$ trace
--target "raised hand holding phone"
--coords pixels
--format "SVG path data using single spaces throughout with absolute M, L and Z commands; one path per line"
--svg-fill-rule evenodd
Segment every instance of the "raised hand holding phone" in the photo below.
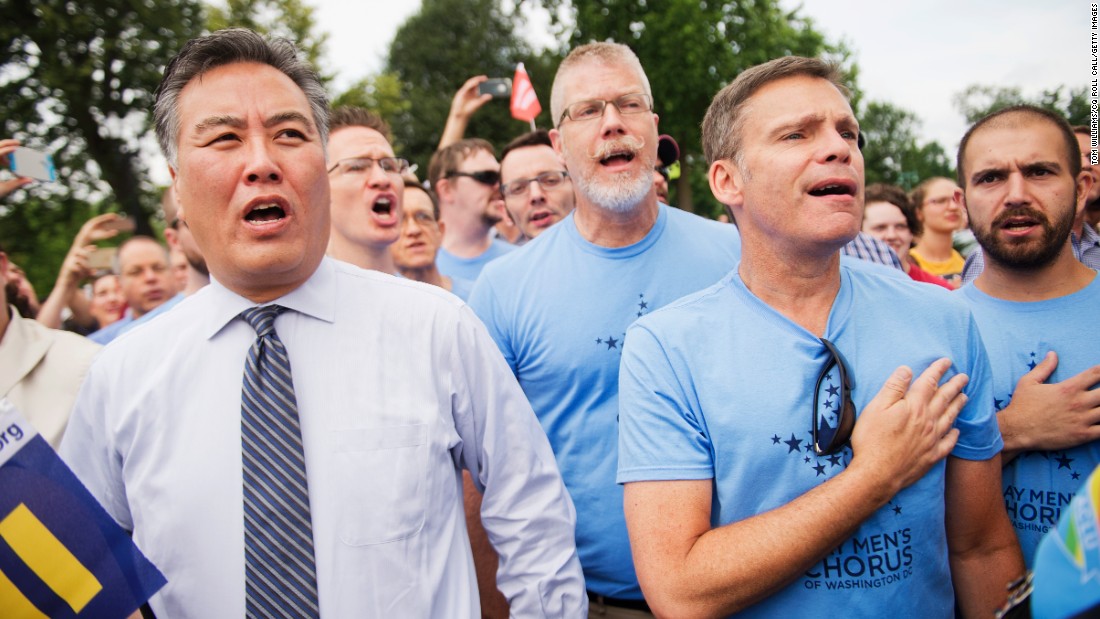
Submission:
M 7 155 L 10 169 L 16 176 L 27 177 L 42 181 L 51 182 L 56 180 L 56 170 L 51 155 L 42 151 L 21 146 L 17 146 L 12 152 Z
M 19 188 L 32 182 L 34 179 L 27 177 L 16 176 L 15 178 L 0 180 L 0 200 L 9 194 Z M 9 169 L 9 154 L 20 146 L 20 141 L 12 139 L 0 139 L 0 169 Z

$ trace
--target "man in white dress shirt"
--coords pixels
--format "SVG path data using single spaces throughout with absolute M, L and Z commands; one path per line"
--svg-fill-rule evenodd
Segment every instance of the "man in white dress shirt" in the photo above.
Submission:
M 159 618 L 246 615 L 246 582 L 257 567 L 245 561 L 245 539 L 256 523 L 244 523 L 249 479 L 242 474 L 242 415 L 242 385 L 247 355 L 258 334 L 240 312 L 272 303 L 286 308 L 273 322 L 289 358 L 308 487 L 317 610 L 324 617 L 479 617 L 477 586 L 462 512 L 461 469 L 468 469 L 485 494 L 481 517 L 502 560 L 497 583 L 517 617 L 582 617 L 588 606 L 574 542 L 575 513 L 542 430 L 492 340 L 467 306 L 437 288 L 358 268 L 324 257 L 329 235 L 329 181 L 326 174 L 327 107 L 323 88 L 287 40 L 266 40 L 247 30 L 225 30 L 190 42 L 166 69 L 155 107 L 157 131 L 182 207 L 179 214 L 204 252 L 213 282 L 169 313 L 127 334 L 96 361 L 82 390 L 61 455 L 170 582 L 150 603 Z M 295 609 L 268 613 L 295 617 Z

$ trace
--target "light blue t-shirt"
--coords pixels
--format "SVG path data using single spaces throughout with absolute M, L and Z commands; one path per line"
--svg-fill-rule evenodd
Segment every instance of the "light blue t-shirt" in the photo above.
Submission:
M 740 239 L 735 226 L 711 221 L 662 205 L 652 230 L 635 245 L 606 249 L 583 240 L 571 215 L 524 246 L 488 266 L 476 284 L 469 303 L 484 322 L 519 381 L 548 436 L 577 512 L 577 546 L 588 589 L 604 596 L 641 600 L 625 526 L 622 489 L 615 482 L 617 455 L 618 373 L 624 335 L 632 321 L 682 296 L 714 283 L 733 268 L 740 255 Z
M 714 528 L 740 521 L 787 504 L 843 471 L 851 459 L 851 447 L 829 456 L 816 457 L 812 445 L 813 392 L 819 375 L 831 357 L 817 337 L 771 308 L 747 289 L 736 271 L 717 284 L 639 320 L 628 332 L 621 368 L 619 482 L 670 480 L 715 480 L 711 521 Z M 1003 447 L 992 409 L 988 364 L 976 325 L 963 303 L 945 290 L 881 274 L 841 262 L 841 286 L 830 313 L 824 337 L 834 343 L 850 367 L 855 408 L 861 412 L 897 367 L 906 364 L 918 374 L 941 356 L 954 361 L 948 377 L 959 371 L 969 374 L 968 403 L 955 423 L 961 434 L 952 456 L 981 461 L 992 457 Z M 941 462 L 864 522 L 854 535 L 788 586 L 739 615 L 746 617 L 806 617 L 812 609 L 842 609 L 845 617 L 950 617 L 954 611 L 944 520 L 945 463 Z M 826 378 L 822 406 L 835 411 L 839 386 L 835 369 Z
M 436 258 L 436 266 L 441 274 L 471 281 L 476 281 L 484 266 L 495 259 L 515 250 L 517 247 L 498 238 L 492 238 L 489 248 L 479 256 L 472 258 L 460 258 L 450 253 L 440 246 Z
M 1100 304 L 1100 278 L 1094 278 L 1090 284 L 1078 292 L 1055 299 L 1031 302 L 1013 302 L 991 297 L 972 285 L 964 286 L 958 293 L 969 303 L 982 334 L 992 367 L 994 407 L 998 412 L 1008 405 L 1018 381 L 1052 350 L 1058 355 L 1058 366 L 1047 383 L 1060 382 L 1100 363 L 1100 346 L 1093 335 Z M 1024 452 L 1003 468 L 1002 477 L 1006 507 L 1020 541 L 1026 563 L 1031 566 L 1034 553 L 1042 535 L 1053 528 L 1085 477 L 1100 463 L 1100 441 L 1094 441 L 1068 450 Z
M 464 279 L 459 277 L 451 276 L 452 288 L 450 292 L 464 301 L 468 301 L 473 288 L 474 281 Z
M 175 307 L 184 297 L 183 293 L 178 293 L 164 303 L 145 314 L 140 318 L 134 319 L 128 311 L 125 317 L 89 335 L 89 339 L 102 345 L 106 345 L 127 331 L 146 322 Z

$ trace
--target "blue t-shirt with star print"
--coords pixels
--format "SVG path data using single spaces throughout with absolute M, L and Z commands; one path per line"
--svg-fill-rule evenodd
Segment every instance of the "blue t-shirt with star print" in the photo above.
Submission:
M 994 407 L 999 411 L 1008 405 L 1017 382 L 1052 350 L 1058 355 L 1058 365 L 1048 383 L 1060 382 L 1100 363 L 1100 350 L 1094 337 L 1096 316 L 1100 306 L 1100 277 L 1095 277 L 1088 286 L 1072 294 L 1053 299 L 1030 302 L 1007 301 L 989 296 L 971 284 L 964 287 L 958 292 L 970 305 L 982 334 L 992 366 Z M 1024 452 L 1007 465 L 1002 472 L 1004 498 L 1029 568 L 1041 536 L 1054 527 L 1082 481 L 1100 462 L 1100 441 L 1095 441 L 1066 450 Z
M 818 402 L 822 422 L 833 426 L 841 392 L 838 371 L 827 368 L 832 357 L 818 338 L 757 298 L 734 271 L 719 283 L 642 318 L 628 330 L 620 377 L 620 443 L 618 481 L 714 480 L 711 524 L 717 528 L 785 505 L 843 471 L 851 459 L 850 447 L 834 455 L 816 456 L 812 447 L 813 410 L 819 374 L 822 379 Z M 961 371 L 971 377 L 965 391 L 970 399 L 955 423 L 961 434 L 952 456 L 973 460 L 989 460 L 1003 447 L 992 409 L 988 362 L 975 323 L 963 303 L 944 289 L 879 274 L 842 262 L 840 288 L 830 312 L 824 336 L 835 345 L 849 368 L 855 409 L 861 412 L 898 365 L 907 365 L 918 374 L 941 356 L 954 361 L 949 376 Z M 953 597 L 944 524 L 945 462 L 940 463 L 865 521 L 853 535 L 788 586 L 738 615 L 746 617 L 789 617 L 806 615 L 809 609 L 843 609 L 847 617 L 953 617 Z
M 601 595 L 626 599 L 641 599 L 625 525 L 622 488 L 615 483 L 617 456 L 618 371 L 624 336 L 632 321 L 680 297 L 713 284 L 733 268 L 740 255 L 740 239 L 735 226 L 711 221 L 661 204 L 655 224 L 642 240 L 628 246 L 610 249 L 589 243 L 580 235 L 572 214 L 519 249 L 488 264 L 476 283 L 469 302 L 489 330 L 517 378 L 547 434 L 577 512 L 576 542 L 588 590 Z

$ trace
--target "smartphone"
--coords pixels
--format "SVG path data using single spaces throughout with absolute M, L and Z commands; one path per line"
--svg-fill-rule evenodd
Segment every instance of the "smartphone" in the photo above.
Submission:
M 478 91 L 479 95 L 489 94 L 494 98 L 507 98 L 511 96 L 512 86 L 512 82 L 511 78 L 491 78 L 479 84 Z
M 118 251 L 117 247 L 101 247 L 93 250 L 89 257 L 89 267 L 94 271 L 110 271 L 113 269 L 114 259 Z
M 135 231 L 136 223 L 134 219 L 129 217 L 120 217 L 111 221 L 107 221 L 100 224 L 101 227 L 108 230 L 115 230 L 126 233 L 131 233 Z
M 11 171 L 17 176 L 28 177 L 38 180 L 51 182 L 56 180 L 56 171 L 51 155 L 37 150 L 25 147 L 18 147 L 8 155 L 8 159 Z

